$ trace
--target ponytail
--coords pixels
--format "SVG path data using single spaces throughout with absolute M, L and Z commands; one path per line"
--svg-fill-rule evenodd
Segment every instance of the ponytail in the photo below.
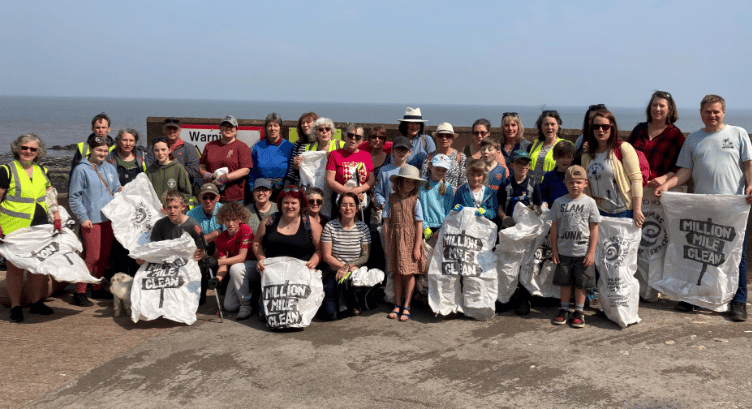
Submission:
M 447 190 L 447 183 L 444 177 L 443 179 L 442 177 L 441 184 L 439 187 L 439 192 L 441 196 L 444 196 L 446 194 Z

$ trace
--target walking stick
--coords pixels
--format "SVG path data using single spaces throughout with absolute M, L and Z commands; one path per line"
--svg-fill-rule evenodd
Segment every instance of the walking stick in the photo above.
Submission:
M 208 258 L 212 257 L 207 253 L 204 258 L 200 264 L 201 269 L 206 270 L 201 272 L 202 278 L 206 271 L 208 271 L 210 278 L 214 279 L 214 275 L 210 267 L 206 267 L 207 263 L 203 262 Z M 200 235 L 201 239 L 201 244 L 205 252 L 208 246 L 205 236 L 201 230 L 199 226 L 194 226 L 196 233 Z M 220 323 L 224 322 L 223 321 L 223 316 L 221 304 L 219 299 L 218 292 L 215 287 L 215 296 L 217 304 L 217 309 L 220 316 Z

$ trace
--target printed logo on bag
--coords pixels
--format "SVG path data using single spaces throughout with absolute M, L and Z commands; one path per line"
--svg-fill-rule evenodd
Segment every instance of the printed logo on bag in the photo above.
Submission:
M 59 244 L 56 242 L 51 242 L 40 249 L 36 251 L 32 252 L 32 256 L 40 261 L 44 261 L 51 256 L 59 252 Z
M 607 290 L 605 296 L 612 307 L 622 306 L 627 307 L 629 306 L 629 296 L 627 288 L 628 283 L 620 277 L 609 277 L 606 282 Z
M 145 232 L 149 230 L 152 223 L 152 213 L 148 209 L 147 204 L 142 201 L 134 206 L 134 212 L 132 216 L 131 221 L 135 227 L 139 228 L 141 232 Z
M 167 185 L 169 189 L 175 189 L 177 185 L 176 180 L 172 178 L 171 178 L 167 180 Z
M 477 238 L 462 234 L 445 234 L 443 238 L 443 250 L 442 275 L 449 275 L 474 276 L 480 276 L 482 272 L 481 268 L 476 259 L 477 254 L 482 250 L 482 240 Z
M 629 241 L 617 236 L 609 238 L 604 241 L 603 260 L 607 266 L 616 267 L 620 266 L 622 262 L 629 252 L 630 246 Z
M 535 267 L 534 271 L 537 271 L 538 275 L 542 271 L 542 267 L 546 260 L 551 259 L 552 253 L 550 242 L 550 237 L 547 235 L 541 244 L 535 252 L 534 257 L 534 261 Z
M 642 236 L 638 251 L 641 256 L 643 252 L 647 251 L 649 256 L 655 254 L 661 251 L 668 242 L 668 237 L 663 226 L 665 222 L 663 217 L 655 212 L 650 211 L 645 213 L 644 212 L 645 220 L 642 227 Z
M 696 285 L 701 285 L 701 281 L 707 269 L 707 264 L 718 267 L 726 261 L 726 256 L 723 252 L 725 246 L 725 242 L 732 242 L 737 234 L 733 226 L 725 226 L 713 223 L 711 217 L 705 221 L 686 219 L 680 219 L 680 230 L 688 232 L 685 237 L 688 243 L 683 246 L 683 255 L 684 259 L 695 261 L 702 264 L 702 268 Z
M 266 318 L 267 324 L 270 328 L 282 327 L 301 323 L 302 319 L 298 304 L 301 299 L 306 299 L 310 296 L 312 291 L 309 285 L 305 284 L 291 283 L 287 280 L 285 284 L 265 286 L 263 289 L 263 298 L 266 308 L 267 314 Z
M 187 265 L 187 259 L 183 258 L 178 258 L 172 263 L 148 263 L 145 270 L 146 274 L 142 281 L 142 290 L 160 290 L 160 301 L 159 308 L 163 308 L 164 298 L 164 290 L 182 287 L 185 283 L 184 278 L 179 275 L 181 267 Z

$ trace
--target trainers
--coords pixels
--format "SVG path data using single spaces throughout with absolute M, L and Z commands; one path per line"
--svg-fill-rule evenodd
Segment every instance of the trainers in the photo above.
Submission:
M 515 309 L 515 311 L 516 315 L 521 316 L 527 315 L 530 313 L 531 305 L 529 299 L 523 299 L 518 305 Z
M 730 307 L 730 317 L 732 321 L 742 322 L 747 320 L 746 303 L 735 302 L 731 302 Z
M 573 315 L 572 321 L 571 323 L 572 327 L 577 328 L 583 328 L 585 325 L 585 321 L 584 312 L 582 311 L 575 311 Z
M 109 299 L 113 299 L 113 295 L 108 291 L 100 288 L 96 290 L 92 290 L 91 294 L 91 298 L 96 299 L 101 299 L 105 300 Z
M 682 301 L 677 304 L 675 308 L 680 311 L 685 312 L 692 312 L 695 310 L 695 306 L 686 302 Z
M 46 315 L 50 315 L 54 313 L 54 312 L 50 307 L 46 306 L 42 300 L 39 300 L 31 305 L 30 310 L 29 312 L 35 314 Z
M 552 323 L 555 325 L 563 325 L 567 323 L 569 316 L 569 310 L 565 309 L 560 309 L 558 315 L 553 319 Z
M 10 322 L 17 323 L 21 323 L 24 319 L 21 306 L 15 306 L 17 307 L 12 307 L 10 311 Z
M 81 293 L 75 293 L 72 298 L 71 303 L 72 305 L 85 307 L 92 306 L 93 304 L 86 296 L 85 294 Z
M 236 321 L 244 320 L 248 318 L 252 315 L 252 308 L 249 306 L 240 306 L 239 311 L 236 317 Z

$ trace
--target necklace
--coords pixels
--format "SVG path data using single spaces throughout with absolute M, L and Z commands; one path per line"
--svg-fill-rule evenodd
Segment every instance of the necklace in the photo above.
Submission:
M 291 231 L 294 226 L 298 220 L 297 216 L 296 218 L 291 221 L 287 223 L 283 226 L 281 222 L 283 221 L 281 219 L 280 223 L 279 228 L 286 231 Z

